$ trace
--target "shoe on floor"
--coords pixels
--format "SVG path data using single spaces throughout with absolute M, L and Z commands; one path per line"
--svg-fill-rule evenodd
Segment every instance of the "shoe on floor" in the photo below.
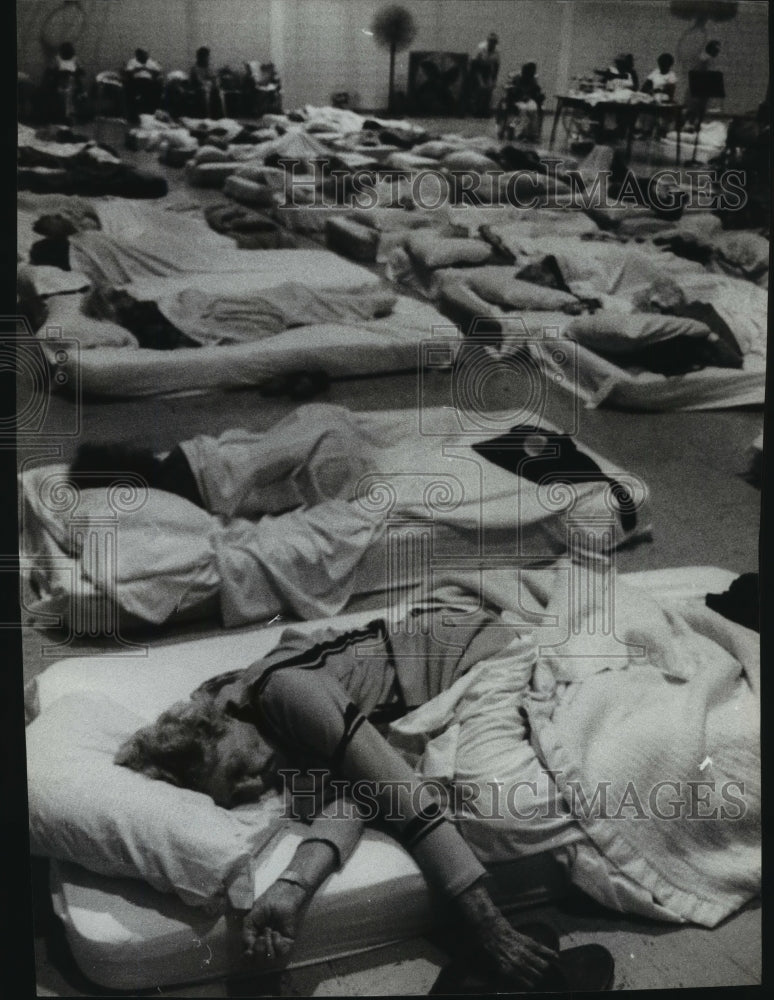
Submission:
M 601 945 L 591 944 L 559 951 L 558 937 L 551 927 L 540 924 L 527 924 L 514 927 L 517 931 L 531 937 L 547 947 L 559 952 L 558 964 L 548 972 L 541 983 L 531 992 L 542 993 L 557 992 L 562 993 L 611 991 L 614 980 L 614 960 L 609 951 Z M 473 995 L 514 994 L 526 991 L 515 989 L 506 981 L 476 967 L 468 956 L 460 956 L 444 967 L 429 991 L 429 995 Z

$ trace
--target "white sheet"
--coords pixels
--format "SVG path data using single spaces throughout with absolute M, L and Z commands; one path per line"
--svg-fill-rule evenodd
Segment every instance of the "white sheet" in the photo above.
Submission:
M 582 510 L 607 517 L 614 544 L 649 535 L 646 486 L 582 445 L 604 473 L 628 485 L 638 506 L 635 525 L 625 532 L 607 504 L 605 483 L 579 483 L 558 498 L 481 457 L 470 446 L 509 429 L 515 422 L 513 413 L 488 413 L 486 428 L 465 428 L 454 408 L 420 411 L 388 411 L 356 415 L 357 430 L 372 446 L 377 471 L 363 479 L 355 499 L 261 519 L 257 524 L 240 517 L 226 522 L 175 496 L 154 491 L 122 510 L 104 490 L 85 490 L 70 510 L 56 505 L 56 486 L 62 483 L 64 469 L 45 465 L 28 471 L 23 478 L 22 552 L 28 567 L 23 576 L 26 609 L 35 616 L 60 615 L 67 621 L 103 621 L 104 594 L 118 585 L 117 606 L 131 623 L 135 618 L 159 624 L 177 615 L 211 613 L 218 604 L 225 621 L 232 626 L 291 612 L 303 617 L 338 613 L 352 595 L 413 583 L 429 572 L 428 558 L 504 558 L 515 554 L 550 558 L 567 551 L 566 507 L 575 495 L 575 516 Z M 116 545 L 111 572 L 106 575 L 94 552 Z M 350 524 L 347 546 L 337 546 L 334 540 L 342 522 Z M 72 552 L 69 533 L 76 528 L 86 540 L 79 552 Z M 311 421 L 322 403 L 305 408 Z
M 137 882 L 100 878 L 74 865 L 52 863 L 53 906 L 62 920 L 77 963 L 92 980 L 116 989 L 132 989 L 208 979 L 248 971 L 241 954 L 238 917 L 211 918 Z M 291 964 L 295 966 L 345 955 L 425 932 L 449 914 L 434 904 L 411 858 L 393 840 L 369 830 L 345 869 L 327 882 L 311 906 Z M 276 628 L 204 639 L 153 649 L 148 657 L 133 658 L 131 671 L 114 658 L 84 657 L 60 661 L 37 678 L 36 709 L 42 710 L 72 689 L 109 692 L 111 697 L 131 698 L 140 711 L 152 713 L 184 694 L 211 669 L 213 658 L 239 665 L 271 647 Z M 536 855 L 519 864 L 496 866 L 493 887 L 499 901 L 527 905 L 557 896 L 563 884 L 549 855 Z M 700 597 L 708 589 L 723 590 L 734 574 L 708 566 L 628 575 L 628 583 L 673 597 Z M 256 877 L 256 891 L 262 891 L 286 865 L 297 843 L 296 834 L 286 834 L 268 854 Z M 375 614 L 341 616 L 335 621 L 343 629 L 356 626 Z M 157 659 L 163 658 L 164 670 L 158 670 Z M 314 622 L 300 627 L 313 629 Z
M 325 324 L 292 328 L 267 339 L 250 344 L 221 347 L 183 348 L 172 351 L 138 349 L 94 348 L 78 357 L 70 357 L 62 366 L 69 379 L 67 385 L 80 385 L 85 396 L 117 398 L 256 386 L 279 374 L 319 369 L 333 378 L 418 369 L 421 344 L 431 338 L 434 328 L 446 331 L 453 355 L 460 334 L 434 307 L 400 296 L 391 316 L 353 326 Z M 364 270 L 321 250 L 324 255 L 328 279 L 333 271 L 346 282 L 351 267 L 358 281 Z M 200 288 L 228 289 L 228 276 L 201 276 Z M 161 284 L 148 282 L 132 286 L 151 296 L 176 285 L 168 279 Z M 276 282 L 276 273 L 261 275 L 260 270 L 250 276 L 251 287 L 269 287 Z M 265 253 L 315 254 L 319 251 L 250 251 L 253 258 Z M 56 340 L 48 344 L 42 330 L 41 339 L 52 359 L 57 349 Z M 230 284 L 237 294 L 244 289 L 243 276 L 237 275 Z M 306 263 L 293 260 L 303 281 L 310 259 Z M 188 276 L 179 282 L 179 288 L 187 287 L 192 279 Z M 78 337 L 76 330 L 66 334 Z

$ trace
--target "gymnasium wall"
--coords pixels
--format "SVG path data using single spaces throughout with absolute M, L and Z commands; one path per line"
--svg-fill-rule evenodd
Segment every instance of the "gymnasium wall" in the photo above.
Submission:
M 213 66 L 237 65 L 248 59 L 273 59 L 281 69 L 287 108 L 306 103 L 326 104 L 334 91 L 348 90 L 362 109 L 384 108 L 387 99 L 389 57 L 367 32 L 383 0 L 82 0 L 86 17 L 76 45 L 80 60 L 89 73 L 122 66 L 139 44 L 148 48 L 165 69 L 188 69 L 199 44 L 211 46 Z M 721 40 L 727 96 L 724 108 L 731 113 L 754 108 L 763 99 L 768 81 L 768 4 L 744 0 L 734 21 L 708 26 L 706 36 L 671 16 L 667 0 L 402 0 L 414 16 L 418 30 L 412 48 L 470 53 L 492 28 L 499 33 L 503 74 L 529 60 L 536 61 L 549 104 L 575 75 L 608 65 L 617 52 L 632 52 L 642 78 L 654 67 L 656 55 L 665 50 L 688 59 L 712 36 Z M 38 79 L 46 63 L 46 53 L 40 42 L 41 29 L 51 12 L 62 6 L 61 0 L 17 0 L 18 67 Z M 396 60 L 396 85 L 405 89 L 408 57 L 404 52 Z M 687 75 L 678 58 L 678 70 L 684 83 Z

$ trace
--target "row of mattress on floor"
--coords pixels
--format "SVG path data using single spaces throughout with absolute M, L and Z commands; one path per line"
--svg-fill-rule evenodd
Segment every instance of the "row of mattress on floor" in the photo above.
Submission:
M 728 279 L 741 275 L 760 283 L 767 271 L 768 242 L 753 234 L 723 233 L 713 216 L 688 216 L 667 226 L 647 210 L 609 216 L 618 227 L 617 242 L 586 213 L 566 210 L 439 206 L 437 211 L 403 208 L 408 179 L 384 180 L 385 203 L 399 207 L 347 210 L 278 206 L 273 213 L 288 228 L 318 231 L 323 224 L 330 247 L 353 258 L 384 261 L 392 279 L 405 282 L 468 325 L 472 314 L 510 329 L 508 337 L 492 337 L 491 351 L 523 355 L 525 339 L 538 367 L 569 384 L 590 406 L 606 400 L 616 405 L 657 409 L 761 402 L 762 392 L 766 294 L 761 288 L 752 292 Z M 406 338 L 402 323 L 383 316 L 375 329 L 364 330 L 349 324 L 322 328 L 324 345 L 302 330 L 280 335 L 276 324 L 234 322 L 234 316 L 263 307 L 242 294 L 246 284 L 235 275 L 253 270 L 257 258 L 226 251 L 225 242 L 202 232 L 191 212 L 148 211 L 139 226 L 130 206 L 118 202 L 101 206 L 108 233 L 94 234 L 96 210 L 76 237 L 79 247 L 88 281 L 119 288 L 132 284 L 162 316 L 161 325 L 182 329 L 184 344 L 238 344 L 246 359 L 235 353 L 193 356 L 187 349 L 165 357 L 109 352 L 103 363 L 100 351 L 83 361 L 86 392 L 136 394 L 197 387 L 204 366 L 215 372 L 215 385 L 253 384 L 293 368 L 325 367 L 329 374 L 360 374 L 415 365 L 416 329 Z M 81 346 L 135 347 L 135 338 L 100 296 L 90 296 L 87 317 L 74 298 L 42 292 L 54 307 L 49 327 L 77 328 Z M 262 215 L 215 206 L 206 212 L 209 223 L 222 232 L 236 232 L 243 247 L 279 243 L 276 224 Z M 212 324 L 202 337 L 201 321 L 180 304 L 184 273 L 230 272 L 230 279 L 209 277 L 210 296 L 227 301 L 216 317 L 223 334 L 213 337 Z M 647 283 L 630 281 L 619 289 L 615 276 L 629 256 L 631 272 L 651 249 Z M 701 282 L 701 265 L 658 256 L 665 246 L 707 260 L 707 272 L 721 271 L 723 280 Z M 250 166 L 266 175 L 269 200 L 282 200 L 278 186 L 288 184 L 285 169 Z M 314 143 L 310 156 L 319 156 L 323 144 L 297 124 L 280 138 L 286 143 Z M 169 307 L 169 285 L 150 287 L 140 279 L 176 277 L 176 305 Z M 471 168 L 494 162 L 469 147 L 460 153 Z M 691 271 L 690 302 L 670 278 Z M 585 267 L 586 239 L 611 241 L 593 248 L 596 269 Z M 569 355 L 545 342 L 559 335 L 577 346 Z M 651 233 L 644 246 L 619 242 L 634 233 Z M 420 321 L 426 338 L 439 317 L 426 313 Z M 126 378 L 111 379 L 104 369 L 117 365 Z M 289 255 L 273 256 L 278 272 L 290 262 Z M 594 309 L 594 314 L 568 320 L 567 313 Z M 556 262 L 556 240 L 562 240 L 563 268 Z M 528 170 L 519 174 L 526 184 L 541 176 Z M 160 379 L 149 378 L 149 369 L 159 370 Z M 147 328 L 147 312 L 137 326 Z M 46 311 L 36 309 L 38 324 Z
M 329 245 L 351 257 L 363 256 L 361 229 L 375 234 L 376 267 L 364 268 L 322 251 L 280 249 L 249 252 L 205 225 L 198 208 L 183 200 L 138 204 L 121 200 L 21 195 L 19 218 L 20 258 L 33 257 L 34 235 L 45 219 L 67 219 L 68 237 L 41 241 L 56 246 L 52 264 L 23 265 L 20 277 L 20 303 L 45 344 L 52 329 L 76 344 L 68 356 L 67 382 L 95 395 L 139 395 L 188 389 L 261 384 L 288 372 L 318 369 L 333 377 L 413 368 L 432 352 L 423 349 L 440 330 L 449 341 L 483 319 L 487 333 L 486 348 L 493 358 L 530 358 L 537 376 L 563 380 L 588 405 L 609 404 L 642 409 L 687 408 L 762 402 L 768 293 L 750 278 L 767 267 L 751 234 L 717 232 L 713 216 L 687 217 L 650 240 L 624 240 L 600 231 L 586 213 L 551 209 L 445 206 L 433 211 L 383 208 L 324 219 L 325 209 L 284 209 L 283 222 L 299 228 L 325 223 Z M 707 265 L 673 253 L 686 247 L 713 247 Z M 234 222 L 241 214 L 215 206 L 206 214 Z M 391 279 L 391 289 L 379 285 L 377 266 Z M 557 338 L 573 349 L 557 350 Z M 63 356 L 53 341 L 48 352 Z
M 110 195 L 136 199 L 154 199 L 164 196 L 168 189 L 167 180 L 160 174 L 138 168 L 123 161 L 116 150 L 62 126 L 49 126 L 36 130 L 19 123 L 17 135 L 17 189 L 36 192 L 76 195 Z
M 570 176 L 551 177 L 537 170 L 503 171 L 505 160 L 535 155 L 482 138 L 448 136 L 415 145 L 410 152 L 391 152 L 377 164 L 348 163 L 339 157 L 342 134 L 331 139 L 322 128 L 308 132 L 306 122 L 292 125 L 280 138 L 249 148 L 241 164 L 229 160 L 230 151 L 206 146 L 195 152 L 187 170 L 192 183 L 217 186 L 245 208 L 211 207 L 206 214 L 211 225 L 248 246 L 252 228 L 258 239 L 269 218 L 282 221 L 289 231 L 315 235 L 345 257 L 383 267 L 391 280 L 408 284 L 466 327 L 475 317 L 517 333 L 492 344 L 511 353 L 525 338 L 533 341 L 532 352 L 552 376 L 565 378 L 587 405 L 609 404 L 647 409 L 725 406 L 763 402 L 769 241 L 755 232 L 724 232 L 717 216 L 694 212 L 658 214 L 645 205 L 583 208 L 581 194 L 591 191 L 607 161 L 599 149 Z M 555 371 L 553 345 L 543 346 L 545 328 L 577 345 L 570 371 Z M 444 181 L 446 194 L 430 209 L 419 179 L 431 169 Z M 542 207 L 522 207 L 513 200 L 538 198 Z M 579 320 L 553 314 L 587 312 Z M 319 172 L 324 161 L 339 174 Z M 364 176 L 373 183 L 358 188 Z
M 416 369 L 421 346 L 439 326 L 445 326 L 447 343 L 460 336 L 431 304 L 419 302 L 381 283 L 373 273 L 324 249 L 242 250 L 207 225 L 199 208 L 178 199 L 154 203 L 30 194 L 19 196 L 19 305 L 52 363 L 65 356 L 62 366 L 68 385 L 91 396 L 135 396 L 196 389 L 215 389 L 264 384 L 287 374 L 320 370 L 333 377 Z M 27 264 L 38 234 L 66 223 L 66 238 L 45 239 L 58 253 L 51 264 Z
M 21 474 L 23 604 L 40 624 L 67 623 L 75 635 L 104 633 L 115 646 L 108 654 L 69 658 L 43 671 L 27 688 L 27 754 L 31 841 L 36 854 L 51 858 L 54 902 L 81 970 L 94 981 L 114 988 L 141 988 L 256 971 L 240 952 L 240 914 L 285 868 L 303 832 L 274 793 L 258 803 L 224 811 L 205 795 L 154 781 L 114 764 L 116 748 L 171 703 L 227 668 L 243 668 L 279 641 L 283 626 L 270 621 L 325 618 L 298 624 L 301 630 L 352 628 L 381 615 L 391 621 L 433 593 L 433 581 L 471 565 L 469 600 L 478 602 L 478 586 L 502 596 L 504 610 L 532 622 L 561 605 L 562 582 L 574 579 L 564 554 L 572 547 L 587 570 L 594 554 L 649 534 L 646 486 L 542 420 L 538 426 L 512 426 L 513 414 L 491 413 L 486 428 L 460 425 L 461 413 L 450 408 L 420 412 L 351 413 L 322 403 L 301 408 L 264 432 L 235 431 L 182 443 L 204 505 L 135 482 L 70 489 L 67 468 L 37 463 Z M 488 868 L 502 905 L 525 906 L 558 897 L 569 879 L 614 910 L 712 927 L 759 891 L 758 653 L 754 635 L 702 607 L 707 589 L 724 590 L 733 574 L 702 568 L 619 577 L 614 584 L 619 628 L 634 612 L 637 641 L 663 646 L 666 625 L 679 645 L 679 677 L 627 654 L 604 664 L 611 668 L 587 678 L 588 657 L 576 662 L 549 652 L 538 670 L 513 669 L 513 663 L 482 661 L 452 689 L 393 726 L 393 742 L 410 748 L 419 778 L 489 790 L 498 782 L 504 797 L 532 782 L 548 802 L 561 793 L 580 825 L 570 846 L 555 847 L 535 819 L 528 793 L 504 812 L 482 800 L 473 811 L 458 801 L 457 823 Z M 292 957 L 292 965 L 355 952 L 428 931 L 448 909 L 431 893 L 410 855 L 387 835 L 370 829 L 342 871 L 314 898 Z M 665 812 L 648 823 L 621 822 L 630 815 L 586 816 L 581 799 L 572 796 L 573 781 L 587 790 L 607 781 L 612 801 L 634 779 L 640 791 L 690 778 L 710 747 L 714 780 L 743 783 L 745 810 L 725 821 L 698 824 Z M 182 643 L 149 644 L 149 627 L 217 614 L 229 631 Z M 545 590 L 559 593 L 559 606 L 520 588 L 514 563 L 555 561 L 545 572 Z M 383 590 L 384 608 L 354 611 L 359 593 Z M 528 739 L 521 707 L 540 731 L 539 754 Z M 597 587 L 588 609 L 593 619 L 608 599 Z M 577 525 L 590 525 L 589 550 L 578 549 Z M 595 754 L 581 752 L 582 733 L 594 730 Z M 609 651 L 620 655 L 632 638 L 626 630 Z M 129 625 L 144 624 L 146 634 L 132 635 Z M 291 512 L 260 513 L 272 504 Z M 552 632 L 534 638 L 554 646 Z

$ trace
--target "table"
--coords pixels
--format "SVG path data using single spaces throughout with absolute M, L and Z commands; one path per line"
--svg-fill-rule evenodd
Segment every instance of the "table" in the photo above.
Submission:
M 612 113 L 625 122 L 626 145 L 626 161 L 630 161 L 635 124 L 640 114 L 647 114 L 666 119 L 672 123 L 677 134 L 676 151 L 676 165 L 680 166 L 682 113 L 682 106 L 674 103 L 664 104 L 653 102 L 635 102 L 625 103 L 614 101 L 591 101 L 580 95 L 556 95 L 556 106 L 548 148 L 553 148 L 558 124 L 562 111 L 569 109 L 576 109 L 595 116 L 603 117 L 607 113 Z

